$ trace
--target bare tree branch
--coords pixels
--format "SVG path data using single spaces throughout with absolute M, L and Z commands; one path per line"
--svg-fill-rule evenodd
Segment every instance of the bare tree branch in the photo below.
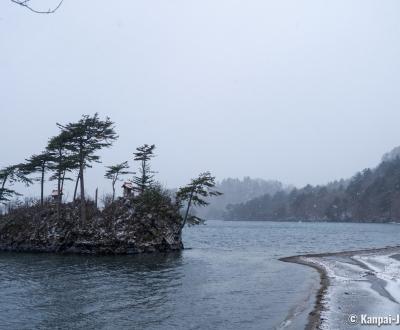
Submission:
M 58 10 L 58 8 L 62 5 L 63 1 L 64 0 L 61 0 L 55 8 L 51 9 L 50 8 L 46 11 L 37 10 L 30 6 L 29 2 L 31 1 L 29 0 L 11 0 L 11 2 L 12 2 L 26 8 L 31 11 L 35 13 L 42 14 L 51 14 Z

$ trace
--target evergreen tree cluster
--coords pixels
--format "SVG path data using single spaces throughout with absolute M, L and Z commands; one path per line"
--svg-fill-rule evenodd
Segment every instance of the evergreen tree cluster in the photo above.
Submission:
M 87 221 L 87 200 L 85 192 L 85 171 L 93 166 L 93 164 L 101 162 L 98 151 L 111 147 L 113 143 L 118 137 L 114 129 L 114 124 L 107 116 L 103 121 L 96 112 L 93 116 L 83 115 L 80 120 L 63 125 L 58 123 L 59 134 L 49 139 L 48 143 L 42 152 L 31 156 L 23 163 L 10 166 L 0 169 L 0 204 L 7 204 L 14 198 L 22 195 L 12 188 L 16 182 L 21 182 L 29 186 L 36 181 L 40 182 L 41 191 L 40 200 L 40 207 L 44 206 L 45 199 L 44 194 L 44 186 L 47 176 L 50 181 L 57 181 L 55 200 L 57 207 L 58 220 L 60 219 L 61 209 L 65 181 L 76 179 L 73 201 L 79 203 L 81 224 Z M 133 154 L 134 160 L 139 163 L 139 172 L 130 182 L 136 193 L 142 196 L 141 200 L 152 204 L 146 206 L 156 206 L 156 201 L 163 200 L 170 200 L 170 198 L 154 178 L 155 172 L 151 169 L 150 162 L 154 155 L 155 145 L 144 144 L 136 149 Z M 188 185 L 179 189 L 175 197 L 176 208 L 186 208 L 181 230 L 187 223 L 200 223 L 201 219 L 191 216 L 189 212 L 192 205 L 203 206 L 208 204 L 205 198 L 221 194 L 213 189 L 215 185 L 215 179 L 209 172 L 205 172 L 195 179 Z M 112 190 L 111 204 L 115 199 L 115 187 L 117 182 L 122 180 L 124 176 L 137 173 L 129 171 L 129 165 L 127 161 L 106 167 L 105 178 L 111 180 Z M 80 197 L 77 201 L 78 185 L 80 189 Z M 97 208 L 97 196 L 94 204 Z
M 12 198 L 21 194 L 10 188 L 15 182 L 23 182 L 29 185 L 36 181 L 40 181 L 41 189 L 40 205 L 44 206 L 44 184 L 46 177 L 46 172 L 50 173 L 49 181 L 57 181 L 57 192 L 56 196 L 57 204 L 57 213 L 60 213 L 65 180 L 73 180 L 69 175 L 75 171 L 80 183 L 81 218 L 82 222 L 86 220 L 86 204 L 84 180 L 84 170 L 93 166 L 91 164 L 101 162 L 97 152 L 104 148 L 110 147 L 117 138 L 114 128 L 114 124 L 108 117 L 104 120 L 100 119 L 97 113 L 92 116 L 87 115 L 83 115 L 79 121 L 66 124 L 66 125 L 57 124 L 59 130 L 59 134 L 50 138 L 47 145 L 41 153 L 30 157 L 23 163 L 7 167 L 0 170 L 1 189 L 0 192 L 0 203 L 7 203 Z M 38 173 L 40 177 L 31 177 Z M 77 196 L 75 191 L 74 198 Z

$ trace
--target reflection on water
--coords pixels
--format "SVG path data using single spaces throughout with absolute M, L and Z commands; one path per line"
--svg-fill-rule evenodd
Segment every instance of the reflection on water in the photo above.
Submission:
M 0 253 L 0 329 L 51 329 L 57 328 L 102 329 L 271 329 L 285 323 L 291 329 L 301 329 L 312 306 L 314 294 L 318 287 L 318 275 L 312 270 L 302 266 L 278 262 L 279 257 L 308 252 L 322 252 L 397 244 L 399 225 L 266 223 L 256 222 L 228 222 L 216 221 L 202 227 L 190 229 L 185 232 L 186 245 L 191 248 L 180 253 L 142 255 L 138 256 L 94 257 L 68 255 Z
M 135 314 L 141 311 L 155 310 L 163 306 L 167 306 L 171 303 L 169 299 L 175 295 L 181 284 L 182 272 L 181 273 L 182 257 L 181 253 L 112 257 L 95 257 L 65 256 L 38 254 L 26 254 L 0 253 L 1 300 L 0 325 L 18 328 L 24 327 L 31 328 L 33 324 L 38 327 L 80 327 L 85 328 L 89 325 L 94 328 L 105 327 L 118 316 L 117 324 L 132 327 L 132 314 L 126 315 L 122 312 L 131 310 Z M 142 315 L 141 320 L 137 319 L 137 324 L 156 321 L 150 316 Z

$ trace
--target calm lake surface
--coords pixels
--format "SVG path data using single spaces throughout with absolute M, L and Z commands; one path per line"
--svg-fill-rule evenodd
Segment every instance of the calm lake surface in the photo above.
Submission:
M 400 226 L 393 224 L 342 224 L 308 223 L 240 222 L 209 221 L 206 226 L 187 229 L 184 234 L 186 250 L 181 253 L 115 257 L 96 257 L 31 254 L 0 253 L 0 329 L 7 329 L 164 329 L 272 329 L 276 328 L 301 329 L 314 302 L 314 296 L 319 284 L 318 274 L 308 267 L 280 262 L 278 258 L 297 254 L 329 252 L 396 245 L 400 244 Z

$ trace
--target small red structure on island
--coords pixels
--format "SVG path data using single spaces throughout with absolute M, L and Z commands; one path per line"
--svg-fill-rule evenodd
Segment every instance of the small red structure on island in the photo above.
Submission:
M 126 181 L 128 182 L 124 182 L 123 186 L 122 184 L 123 192 L 123 196 L 125 197 L 132 196 L 133 194 L 134 186 L 132 182 Z
M 53 190 L 51 194 L 52 199 L 55 201 L 57 201 L 59 197 L 58 192 L 58 190 Z M 64 192 L 60 191 L 60 195 L 62 198 L 63 193 Z

